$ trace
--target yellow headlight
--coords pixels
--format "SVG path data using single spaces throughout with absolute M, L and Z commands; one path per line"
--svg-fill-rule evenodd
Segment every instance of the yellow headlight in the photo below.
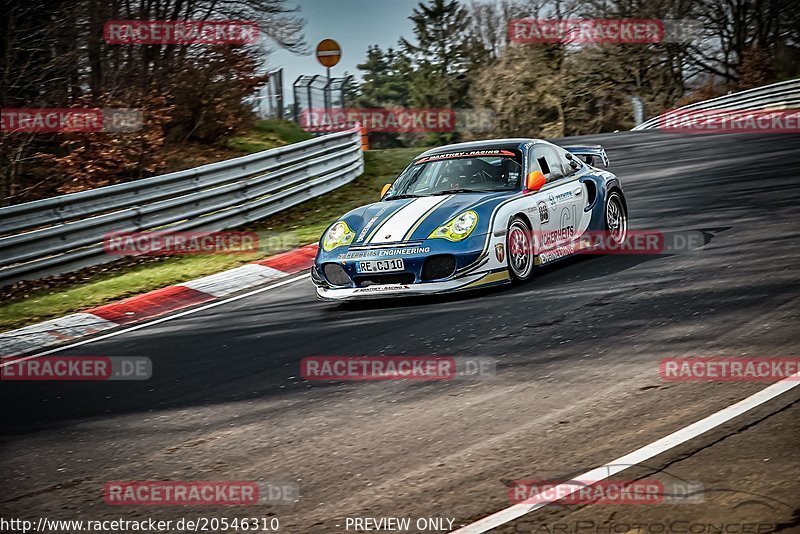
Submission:
M 467 238 L 477 225 L 478 219 L 478 214 L 474 211 L 470 210 L 462 213 L 445 224 L 436 229 L 430 234 L 429 238 L 441 238 L 456 242 Z
M 345 221 L 338 221 L 327 230 L 323 239 L 323 251 L 328 252 L 340 246 L 350 245 L 354 238 L 354 232 L 349 227 Z

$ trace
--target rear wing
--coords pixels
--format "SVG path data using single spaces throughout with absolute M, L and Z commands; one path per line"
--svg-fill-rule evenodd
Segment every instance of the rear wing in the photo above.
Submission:
M 582 145 L 578 146 L 563 146 L 564 149 L 577 156 L 590 165 L 597 166 L 601 164 L 605 167 L 609 167 L 609 160 L 603 147 L 599 145 Z

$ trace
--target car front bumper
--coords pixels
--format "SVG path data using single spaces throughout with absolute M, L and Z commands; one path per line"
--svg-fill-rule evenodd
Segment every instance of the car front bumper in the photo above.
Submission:
M 488 236 L 483 234 L 470 237 L 462 242 L 454 243 L 445 240 L 431 239 L 419 242 L 395 244 L 377 247 L 366 247 L 340 248 L 327 253 L 320 249 L 311 273 L 312 280 L 316 286 L 319 298 L 325 300 L 348 300 L 434 294 L 464 290 L 509 282 L 508 271 L 504 268 L 498 268 L 490 262 L 487 248 Z M 388 259 L 403 258 L 404 270 L 399 272 L 367 274 L 359 271 L 357 263 L 364 260 Z M 427 279 L 423 274 L 425 264 L 431 257 L 444 255 L 452 257 L 455 263 L 451 274 L 440 278 Z M 324 273 L 326 264 L 334 264 L 346 274 L 346 283 L 333 284 Z

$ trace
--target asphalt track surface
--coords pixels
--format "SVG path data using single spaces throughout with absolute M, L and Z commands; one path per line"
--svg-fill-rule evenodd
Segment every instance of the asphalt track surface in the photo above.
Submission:
M 153 377 L 146 381 L 85 383 L 1 382 L 2 411 L 0 516 L 56 519 L 278 517 L 282 533 L 365 532 L 346 528 L 346 517 L 452 518 L 455 529 L 509 506 L 507 483 L 519 479 L 562 480 L 608 462 L 728 406 L 769 385 L 764 383 L 664 383 L 657 371 L 662 358 L 687 355 L 786 356 L 799 355 L 800 136 L 712 135 L 670 136 L 650 131 L 580 138 L 603 143 L 626 190 L 632 228 L 665 231 L 701 230 L 706 234 L 706 245 L 685 254 L 587 256 L 543 270 L 528 284 L 448 298 L 341 305 L 318 302 L 308 278 L 223 305 L 60 352 L 64 355 L 147 356 L 153 361 Z M 498 528 L 499 532 L 621 533 L 626 532 L 714 532 L 708 525 L 730 524 L 728 532 L 800 532 L 800 388 L 796 388 L 739 417 L 623 473 L 618 479 L 652 478 L 698 480 L 706 490 L 701 504 L 549 506 Z M 102 485 L 111 480 L 274 480 L 292 480 L 300 486 L 300 498 L 292 505 L 260 505 L 242 508 L 111 507 L 102 500 Z M 477 356 L 497 359 L 497 376 L 438 382 L 306 382 L 298 376 L 303 356 Z

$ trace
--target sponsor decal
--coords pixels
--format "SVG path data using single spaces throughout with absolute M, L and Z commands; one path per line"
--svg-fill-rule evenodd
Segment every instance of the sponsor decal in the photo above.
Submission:
M 171 20 L 153 21 L 131 20 L 112 20 L 104 24 L 103 33 L 106 43 L 115 45 L 124 44 L 149 45 L 160 44 L 194 44 L 211 45 L 215 44 L 230 45 L 250 44 L 257 41 L 259 29 L 257 23 L 250 21 L 189 21 Z
M 507 150 L 493 149 L 489 149 L 483 150 L 464 151 L 428 156 L 420 159 L 414 162 L 415 165 L 428 162 L 448 159 L 459 158 L 495 156 L 515 157 L 515 153 Z
M 559 229 L 542 233 L 542 246 L 546 247 L 554 245 L 559 242 L 569 239 L 574 236 L 575 233 L 574 226 L 568 225 Z
M 552 193 L 548 194 L 548 201 L 551 206 L 554 207 L 559 203 L 566 200 L 573 198 L 574 196 L 572 191 L 566 191 L 561 193 L 555 194 Z
M 381 218 L 382 216 L 391 206 L 390 204 L 387 204 L 381 208 L 367 223 L 359 234 L 356 242 L 362 242 L 366 236 L 369 230 L 375 222 Z
M 382 249 L 376 249 L 343 253 L 338 255 L 338 259 L 342 260 L 355 259 L 360 259 L 370 257 L 378 257 L 387 256 L 406 255 L 425 254 L 430 252 L 430 247 L 410 247 L 406 248 Z
M 543 252 L 539 255 L 540 260 L 541 264 L 543 264 L 551 262 L 573 254 L 575 251 L 573 243 L 569 243 L 569 244 L 561 246 L 549 251 Z
M 697 482 L 675 481 L 667 482 L 656 479 L 629 480 L 571 481 L 561 482 L 542 480 L 515 480 L 508 488 L 508 496 L 510 501 L 515 504 L 523 502 L 527 504 L 548 503 L 555 501 L 562 505 L 598 504 L 611 505 L 649 505 L 703 502 L 703 485 Z
M 661 378 L 666 381 L 687 381 L 692 382 L 701 381 L 740 382 L 774 382 L 789 378 L 793 380 L 800 380 L 800 357 L 769 358 L 749 357 L 682 357 L 680 358 L 666 358 L 661 361 L 659 371 Z
M 547 204 L 543 201 L 539 201 L 537 205 L 539 214 L 540 222 L 545 223 L 549 222 L 550 218 L 549 215 L 549 210 Z
M 497 260 L 502 263 L 503 262 L 505 257 L 504 250 L 504 245 L 501 243 L 499 243 L 495 245 L 495 252 Z
M 383 292 L 388 291 L 407 290 L 411 287 L 407 285 L 393 284 L 388 285 L 374 285 L 362 288 L 355 289 L 354 293 L 366 293 Z
M 97 381 L 120 380 L 148 380 L 152 374 L 152 361 L 146 357 L 116 357 L 76 356 L 56 357 L 50 356 L 31 359 L 23 359 L 4 361 L 4 366 L 0 370 L 0 380 L 5 381 Z

